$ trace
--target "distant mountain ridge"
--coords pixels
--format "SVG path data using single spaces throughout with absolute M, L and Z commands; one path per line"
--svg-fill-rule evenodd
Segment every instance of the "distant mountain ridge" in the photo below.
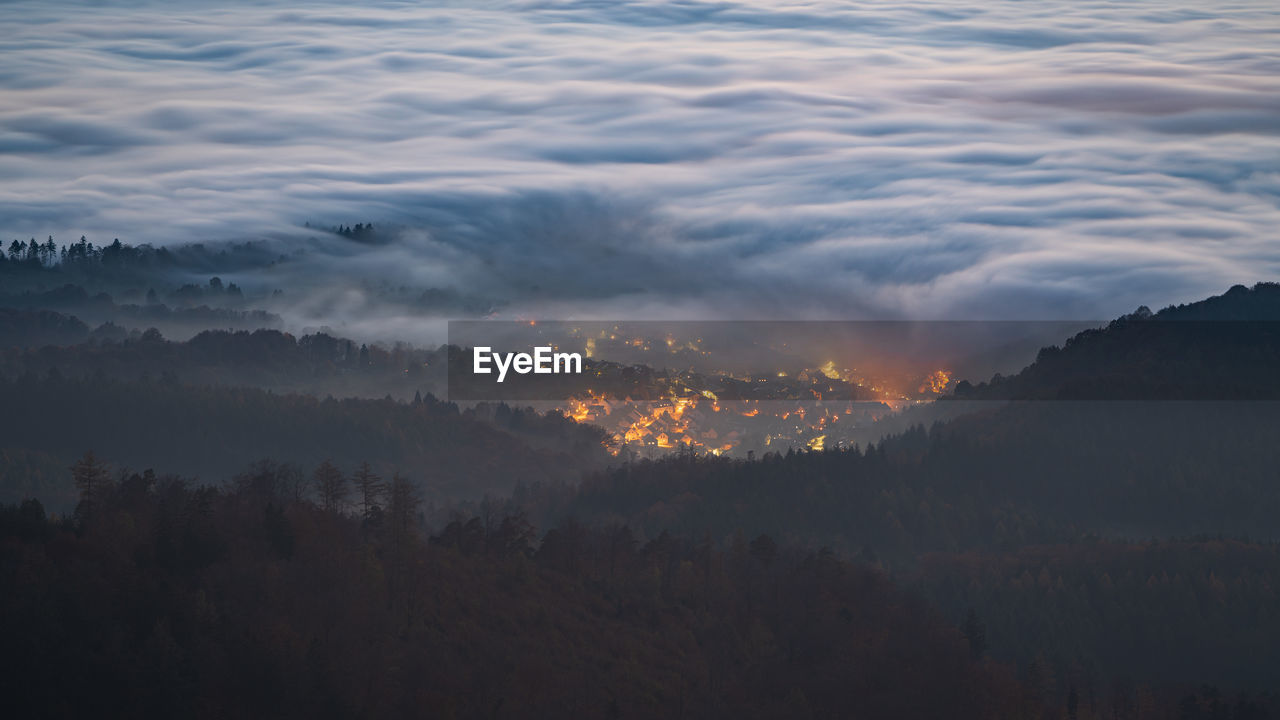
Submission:
M 1145 306 L 1108 324 L 1105 328 L 1086 330 L 1067 340 L 1063 346 L 1043 347 L 1032 364 L 1013 377 L 997 376 L 976 386 L 965 380 L 956 385 L 953 398 L 984 400 L 1280 400 L 1280 283 L 1259 283 L 1250 289 L 1238 284 L 1222 295 L 1189 304 L 1168 307 L 1154 314 Z

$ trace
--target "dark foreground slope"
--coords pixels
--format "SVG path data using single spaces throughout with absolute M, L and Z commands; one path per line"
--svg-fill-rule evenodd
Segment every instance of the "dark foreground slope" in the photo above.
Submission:
M 1280 674 L 1280 652 L 1275 643 L 1280 634 L 1280 545 L 1214 538 L 1189 538 L 1160 541 L 1131 542 L 1097 541 L 1055 546 L 1033 546 L 1006 553 L 940 554 L 923 558 L 917 588 L 961 627 L 970 616 L 982 624 L 987 645 L 1001 656 L 1029 665 L 1037 662 L 1056 676 L 1051 683 L 1079 691 L 1110 692 L 1118 682 L 1142 683 L 1157 679 L 1166 684 L 1252 691 L 1260 702 L 1280 702 L 1274 693 Z
M 36 502 L 0 511 L 0 634 L 0 689 L 11 717 L 633 717 L 1002 718 L 1035 717 L 1040 706 L 997 667 L 974 659 L 965 638 L 927 607 L 896 590 L 880 571 L 850 565 L 828 554 L 779 548 L 767 537 L 721 549 L 662 536 L 640 546 L 624 528 L 592 530 L 570 523 L 549 531 L 534 550 L 534 531 L 520 516 L 452 525 L 428 544 L 415 531 L 413 498 L 393 487 L 387 507 L 363 523 L 275 493 L 264 479 L 247 476 L 229 494 L 136 475 L 109 491 L 100 487 L 75 526 L 49 522 Z

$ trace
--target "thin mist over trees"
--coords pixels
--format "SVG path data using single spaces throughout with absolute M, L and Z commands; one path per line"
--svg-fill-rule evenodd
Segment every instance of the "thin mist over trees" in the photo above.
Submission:
M 0 580 L 19 591 L 0 595 L 0 622 L 13 650 L 0 655 L 0 676 L 54 714 L 83 714 L 82 697 L 120 714 L 191 714 L 197 706 L 226 714 L 415 714 L 444 707 L 461 716 L 829 716 L 1264 719 L 1280 710 L 1268 680 L 1280 671 L 1280 658 L 1266 642 L 1277 622 L 1280 419 L 1276 417 L 1274 286 L 1264 284 L 1158 313 L 1138 313 L 1069 339 L 1015 376 L 963 387 L 932 409 L 897 417 L 898 431 L 857 447 L 759 453 L 744 460 L 682 452 L 656 461 L 613 458 L 601 429 L 501 403 L 462 408 L 429 392 L 430 370 L 445 352 L 269 329 L 204 329 L 183 341 L 40 307 L 62 291 L 15 291 L 32 304 L 0 312 L 0 527 Z M 223 273 L 188 300 L 231 299 Z

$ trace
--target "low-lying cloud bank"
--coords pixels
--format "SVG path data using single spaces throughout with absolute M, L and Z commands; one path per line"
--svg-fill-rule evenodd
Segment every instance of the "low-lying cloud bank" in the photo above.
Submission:
M 371 221 L 396 229 L 396 241 L 356 252 L 328 245 L 288 272 L 333 291 L 298 311 L 310 320 L 350 312 L 361 281 L 374 280 L 436 288 L 500 306 L 504 314 L 573 317 L 784 317 L 1076 318 L 1112 316 L 1139 305 L 1187 300 L 1280 274 L 1280 15 L 1269 2 L 1242 2 L 1221 10 L 1198 3 L 842 2 L 581 2 L 159 3 L 121 7 L 21 1 L 0 5 L 0 228 L 3 233 L 159 243 L 309 233 L 300 225 Z

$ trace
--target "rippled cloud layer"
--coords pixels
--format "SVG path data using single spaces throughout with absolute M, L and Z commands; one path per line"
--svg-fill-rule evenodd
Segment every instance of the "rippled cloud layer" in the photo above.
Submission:
M 1271 2 L 1238 2 L 1220 9 L 1199 2 L 737 2 L 582 0 L 576 2 L 164 3 L 118 7 L 38 2 L 0 4 L 0 230 L 9 236 L 50 235 L 167 243 L 303 233 L 301 225 L 366 222 L 403 228 L 402 240 L 312 272 L 361 273 L 500 299 L 521 312 L 572 315 L 795 317 L 1100 317 L 1280 276 L 1280 15 Z

